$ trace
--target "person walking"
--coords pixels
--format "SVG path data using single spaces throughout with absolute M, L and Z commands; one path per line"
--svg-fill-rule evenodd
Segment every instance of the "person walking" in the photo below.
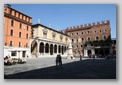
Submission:
M 59 66 L 63 67 L 62 66 L 62 58 L 60 54 L 59 55 Z
M 83 54 L 80 54 L 80 61 L 82 61 Z
M 93 54 L 93 62 L 95 62 L 95 54 Z
M 56 58 L 55 63 L 56 61 L 56 67 L 58 67 L 59 63 L 59 55 L 57 55 Z

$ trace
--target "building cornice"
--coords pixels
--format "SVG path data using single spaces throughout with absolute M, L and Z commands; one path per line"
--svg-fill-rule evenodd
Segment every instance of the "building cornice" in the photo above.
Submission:
M 28 25 L 32 25 L 32 23 L 26 21 L 18 18 L 9 14 L 4 12 L 4 16 L 18 21 L 24 23 Z
M 48 27 L 41 24 L 34 24 L 36 25 L 32 25 L 32 28 L 40 26 L 48 29 L 54 31 L 58 33 L 69 37 L 68 35 L 61 32 Z

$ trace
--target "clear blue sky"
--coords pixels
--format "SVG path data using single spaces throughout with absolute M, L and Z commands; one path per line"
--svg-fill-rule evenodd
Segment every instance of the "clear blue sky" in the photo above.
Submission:
M 46 26 L 50 26 L 48 25 L 51 24 L 51 28 L 60 30 L 64 29 L 68 27 L 80 25 L 85 24 L 91 23 L 104 20 L 110 20 L 111 36 L 112 38 L 116 38 L 116 5 L 114 4 L 11 4 L 11 7 L 23 13 L 32 17 L 32 24 L 36 24 L 38 23 L 38 19 L 40 19 L 40 24 L 42 24 Z

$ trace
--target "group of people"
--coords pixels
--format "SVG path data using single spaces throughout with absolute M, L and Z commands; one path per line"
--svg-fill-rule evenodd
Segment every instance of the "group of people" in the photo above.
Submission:
M 62 58 L 60 54 L 58 54 L 55 61 L 56 61 L 56 67 L 57 67 L 61 66 L 62 68 Z

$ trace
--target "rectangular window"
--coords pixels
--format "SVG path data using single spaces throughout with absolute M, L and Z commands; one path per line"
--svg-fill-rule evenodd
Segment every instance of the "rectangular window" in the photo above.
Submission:
M 28 34 L 26 34 L 26 39 L 28 39 Z
M 20 31 L 19 33 L 19 37 L 21 38 L 21 34 L 22 35 Z
M 27 25 L 27 32 L 29 28 Z
M 10 8 L 10 15 L 12 15 L 12 10 Z
M 10 46 L 14 46 L 12 44 L 12 41 L 10 41 Z
M 26 43 L 26 47 L 28 48 L 28 43 Z
M 16 51 L 11 51 L 11 56 L 16 56 L 17 55 Z
M 19 42 L 19 47 L 21 47 L 21 42 Z
M 14 14 L 15 18 L 16 16 L 16 11 Z

